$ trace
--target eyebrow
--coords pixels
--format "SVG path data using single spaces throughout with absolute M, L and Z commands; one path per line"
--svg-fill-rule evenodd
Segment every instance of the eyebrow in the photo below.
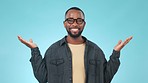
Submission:
M 65 18 L 68 19 L 75 19 L 73 18 L 69 17 L 71 18 Z M 79 19 L 84 19 L 82 18 L 76 18 Z

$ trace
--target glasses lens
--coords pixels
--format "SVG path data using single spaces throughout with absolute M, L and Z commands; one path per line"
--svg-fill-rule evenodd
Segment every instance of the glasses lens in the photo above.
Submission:
M 72 18 L 68 18 L 67 21 L 69 24 L 73 24 L 74 23 L 74 19 Z
M 76 18 L 77 24 L 81 24 L 85 21 L 83 19 L 79 18 L 77 20 Z
M 72 24 L 76 21 L 77 24 L 82 24 L 84 21 L 84 19 L 78 18 L 79 19 L 67 18 L 66 21 L 70 24 Z

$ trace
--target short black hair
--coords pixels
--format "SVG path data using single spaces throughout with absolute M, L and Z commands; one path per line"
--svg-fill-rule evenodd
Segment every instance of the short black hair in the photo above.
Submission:
M 81 11 L 85 19 L 85 14 L 84 13 L 80 8 L 76 7 L 72 7 L 68 9 L 65 13 L 65 19 L 66 17 L 66 16 L 68 12 L 68 11 L 73 10 L 77 10 Z

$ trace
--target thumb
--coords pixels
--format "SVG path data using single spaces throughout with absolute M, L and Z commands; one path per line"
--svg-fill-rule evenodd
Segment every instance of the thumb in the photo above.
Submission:
M 28 40 L 32 43 L 33 43 L 33 40 L 32 39 Z
M 117 45 L 121 44 L 122 42 L 122 40 L 119 40 Z

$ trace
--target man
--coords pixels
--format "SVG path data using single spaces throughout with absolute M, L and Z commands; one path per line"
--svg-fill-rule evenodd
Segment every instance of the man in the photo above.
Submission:
M 113 52 L 108 62 L 106 60 L 103 51 L 95 44 L 87 39 L 83 36 L 81 34 L 84 28 L 86 23 L 85 21 L 85 17 L 84 12 L 80 9 L 76 7 L 72 7 L 66 11 L 65 16 L 64 27 L 66 28 L 68 35 L 63 38 L 52 45 L 48 48 L 43 59 L 40 53 L 38 46 L 34 43 L 33 42 L 31 38 L 29 42 L 25 40 L 20 36 L 18 36 L 18 39 L 24 44 L 28 46 L 31 50 L 32 56 L 30 60 L 32 64 L 34 74 L 39 83 L 47 83 L 45 82 L 52 83 L 110 83 L 113 77 L 117 71 L 119 67 L 120 63 L 119 59 L 120 55 L 120 50 L 133 38 L 131 37 L 128 38 L 123 42 L 120 40 L 116 46 L 114 47 Z

